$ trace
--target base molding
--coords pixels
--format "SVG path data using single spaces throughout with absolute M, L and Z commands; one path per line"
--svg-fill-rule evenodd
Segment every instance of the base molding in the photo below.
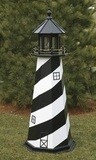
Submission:
M 73 151 L 76 145 L 75 141 L 73 139 L 69 139 L 71 140 L 68 142 L 68 145 L 55 148 L 51 149 L 47 148 L 37 148 L 29 144 L 30 143 L 26 141 L 25 144 L 26 147 L 32 151 L 45 152 L 49 152 L 54 153 L 62 151 L 69 152 L 69 151 Z

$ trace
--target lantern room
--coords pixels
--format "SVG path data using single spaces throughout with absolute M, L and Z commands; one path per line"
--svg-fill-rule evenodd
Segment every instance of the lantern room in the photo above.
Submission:
M 51 15 L 52 14 L 50 10 L 48 10 L 47 13 L 47 17 L 45 21 L 37 27 L 34 31 L 34 33 L 38 34 L 38 47 L 34 49 L 34 54 L 40 55 L 44 54 L 42 55 L 49 55 L 49 56 L 54 54 L 54 55 L 58 56 L 56 55 L 62 55 L 64 52 L 61 46 L 60 41 L 60 34 L 65 33 L 65 31 L 61 28 L 63 27 L 60 27 L 58 23 L 54 21 Z

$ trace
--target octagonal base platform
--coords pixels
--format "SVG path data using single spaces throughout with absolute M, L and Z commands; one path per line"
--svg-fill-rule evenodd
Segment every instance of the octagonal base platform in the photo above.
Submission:
M 75 141 L 72 139 L 71 139 L 68 144 L 68 145 L 56 148 L 52 149 L 45 148 L 47 149 L 43 148 L 36 148 L 28 143 L 26 140 L 25 145 L 25 146 L 32 151 L 45 152 L 49 152 L 54 153 L 63 151 L 62 152 L 64 151 L 65 152 L 73 151 L 76 145 Z

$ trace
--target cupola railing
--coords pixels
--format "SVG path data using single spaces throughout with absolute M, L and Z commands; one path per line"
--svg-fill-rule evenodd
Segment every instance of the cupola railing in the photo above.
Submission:
M 54 48 L 48 49 L 41 49 L 37 47 L 33 48 L 33 53 L 31 54 L 35 55 L 39 56 L 37 55 L 41 56 L 39 55 L 43 56 L 41 55 L 45 56 L 43 55 L 48 56 L 48 55 L 51 56 L 63 56 L 67 53 L 65 53 L 66 49 L 63 47 L 62 47 L 59 49 L 52 49 Z

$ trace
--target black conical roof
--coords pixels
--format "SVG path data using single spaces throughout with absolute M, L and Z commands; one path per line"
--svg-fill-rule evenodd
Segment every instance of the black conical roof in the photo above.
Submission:
M 58 34 L 65 33 L 65 32 L 59 24 L 52 19 L 51 15 L 51 11 L 49 9 L 47 13 L 48 15 L 47 19 L 34 30 L 34 33 L 41 34 Z

